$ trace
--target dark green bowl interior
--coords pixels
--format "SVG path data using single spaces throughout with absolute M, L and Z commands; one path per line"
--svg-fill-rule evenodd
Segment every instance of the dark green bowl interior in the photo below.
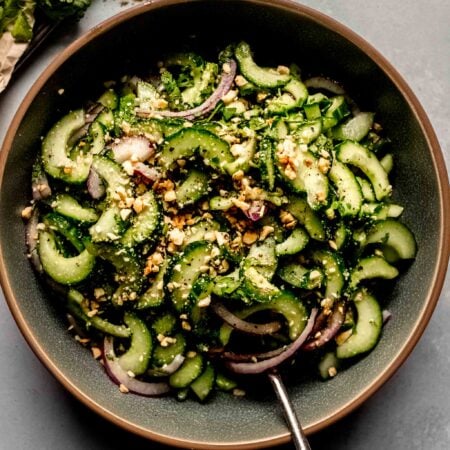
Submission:
M 328 418 L 364 392 L 394 361 L 412 333 L 425 306 L 436 271 L 440 237 L 440 198 L 435 164 L 423 130 L 414 111 L 385 72 L 356 45 L 306 14 L 278 7 L 271 3 L 200 1 L 156 8 L 143 13 L 112 28 L 85 45 L 58 67 L 32 102 L 17 131 L 6 164 L 1 191 L 0 216 L 0 235 L 5 271 L 20 310 L 34 337 L 55 365 L 82 394 L 116 416 L 153 433 L 191 442 L 216 444 L 268 440 L 288 433 L 268 385 L 262 383 L 259 395 L 252 394 L 242 399 L 220 394 L 204 407 L 193 401 L 180 403 L 170 398 L 149 399 L 120 393 L 89 353 L 73 340 L 67 331 L 62 312 L 39 282 L 25 256 L 24 227 L 19 212 L 29 200 L 31 165 L 40 146 L 40 138 L 57 118 L 101 94 L 103 81 L 141 70 L 168 50 L 192 49 L 215 56 L 226 43 L 246 38 L 254 49 L 259 62 L 269 64 L 298 62 L 305 76 L 324 74 L 341 81 L 363 110 L 377 111 L 377 120 L 382 123 L 392 141 L 395 153 L 394 196 L 405 208 L 403 219 L 414 231 L 419 247 L 418 259 L 401 277 L 393 290 L 379 300 L 392 311 L 394 318 L 385 329 L 382 340 L 373 352 L 354 366 L 327 383 L 295 374 L 288 379 L 288 389 L 304 426 L 309 427 Z M 56 93 L 64 87 L 64 96 Z

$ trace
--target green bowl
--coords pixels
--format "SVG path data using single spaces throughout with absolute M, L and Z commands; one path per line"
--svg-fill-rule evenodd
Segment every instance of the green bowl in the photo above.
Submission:
M 438 299 L 447 266 L 449 250 L 449 194 L 447 174 L 437 140 L 428 119 L 413 93 L 393 67 L 371 46 L 347 28 L 318 12 L 288 1 L 207 1 L 169 0 L 151 2 L 128 10 L 93 29 L 61 53 L 38 79 L 22 103 L 8 131 L 1 154 L 0 239 L 1 282 L 9 306 L 19 327 L 35 353 L 55 377 L 80 400 L 101 415 L 132 432 L 174 446 L 205 448 L 257 448 L 287 442 L 290 437 L 268 385 L 262 384 L 260 393 L 241 398 L 221 394 L 205 406 L 192 401 L 180 403 L 171 398 L 150 399 L 121 393 L 105 374 L 100 364 L 68 334 L 61 310 L 49 297 L 27 261 L 21 210 L 29 201 L 31 164 L 39 150 L 41 137 L 55 120 L 70 109 L 78 107 L 101 92 L 102 82 L 138 70 L 168 51 L 188 47 L 213 56 L 226 43 L 243 39 L 248 40 L 262 61 L 267 54 L 266 64 L 297 61 L 307 75 L 326 75 L 342 82 L 350 94 L 364 110 L 377 111 L 377 117 L 392 140 L 396 158 L 395 197 L 405 207 L 404 220 L 412 229 L 417 239 L 419 250 L 416 260 L 401 277 L 385 300 L 394 317 L 375 350 L 352 367 L 327 383 L 296 373 L 287 380 L 288 390 L 307 433 L 316 432 L 352 411 L 388 380 L 409 354 L 423 332 Z M 62 87 L 65 95 L 57 94 Z

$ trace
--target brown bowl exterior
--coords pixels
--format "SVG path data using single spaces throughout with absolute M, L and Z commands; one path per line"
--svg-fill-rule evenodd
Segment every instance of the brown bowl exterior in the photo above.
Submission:
M 395 315 L 375 350 L 353 367 L 326 384 L 298 373 L 289 377 L 288 387 L 307 434 L 320 430 L 352 411 L 377 390 L 403 362 L 416 344 L 432 314 L 443 283 L 449 255 L 449 196 L 448 179 L 439 145 L 428 119 L 413 93 L 392 66 L 371 46 L 347 28 L 318 12 L 288 1 L 261 1 L 168 0 L 148 3 L 128 10 L 104 22 L 71 45 L 46 69 L 25 98 L 8 131 L 0 157 L 0 248 L 1 282 L 8 304 L 24 336 L 41 361 L 64 386 L 85 404 L 106 418 L 132 432 L 174 446 L 204 448 L 262 448 L 290 440 L 284 422 L 273 410 L 274 398 L 266 386 L 244 398 L 219 395 L 204 407 L 190 401 L 179 403 L 171 398 L 151 399 L 121 394 L 105 375 L 101 366 L 68 335 L 62 316 L 61 306 L 51 301 L 27 261 L 21 210 L 29 200 L 31 164 L 39 150 L 40 138 L 58 117 L 101 93 L 103 81 L 138 71 L 168 51 L 189 48 L 214 56 L 225 44 L 243 39 L 248 40 L 261 61 L 270 64 L 297 62 L 306 76 L 324 74 L 343 82 L 349 93 L 366 110 L 377 111 L 377 117 L 393 142 L 397 167 L 394 180 L 395 198 L 405 207 L 404 220 L 414 231 L 419 247 L 418 257 L 383 301 Z M 57 95 L 60 88 L 64 88 L 64 95 Z

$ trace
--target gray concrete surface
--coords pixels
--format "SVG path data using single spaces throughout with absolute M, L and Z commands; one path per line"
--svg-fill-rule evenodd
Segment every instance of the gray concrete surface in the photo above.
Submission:
M 439 304 L 426 332 L 408 360 L 390 381 L 355 413 L 311 439 L 313 450 L 379 450 L 446 450 L 450 448 L 450 282 L 448 276 Z M 34 356 L 19 333 L 2 298 L 0 304 L 0 450 L 87 450 L 158 449 L 163 447 L 128 434 L 97 417 L 74 399 L 59 385 Z M 429 115 L 445 153 L 447 168 L 450 163 L 450 139 L 449 134 L 450 112 L 450 3 L 446 0 L 415 0 L 362 2 L 358 0 L 305 0 L 304 3 L 332 16 L 359 33 L 383 53 L 403 75 L 416 93 Z M 0 96 L 0 142 L 14 112 L 31 84 L 56 54 L 83 32 L 111 15 L 132 5 L 114 0 L 96 0 L 80 24 L 64 31 L 58 40 L 48 44 L 6 92 Z

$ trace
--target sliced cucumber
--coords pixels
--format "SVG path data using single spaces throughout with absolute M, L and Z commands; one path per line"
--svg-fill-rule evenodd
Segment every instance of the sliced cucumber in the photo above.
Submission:
M 278 96 L 268 102 L 267 111 L 270 114 L 284 114 L 293 109 L 301 107 L 305 101 L 308 95 L 307 87 L 300 81 L 292 78 L 283 88 L 283 92 Z
M 129 197 L 131 193 L 130 179 L 119 164 L 103 156 L 93 156 L 92 167 L 106 183 L 107 187 L 106 191 L 108 199 L 112 200 L 117 192 L 124 191 Z
M 152 365 L 159 368 L 164 366 L 170 364 L 177 355 L 183 355 L 185 351 L 186 347 L 186 341 L 182 333 L 178 333 L 174 336 L 175 342 L 169 345 L 164 347 L 159 344 L 155 346 L 152 357 Z
M 262 276 L 268 280 L 271 280 L 276 271 L 277 263 L 275 238 L 269 237 L 261 242 L 256 242 L 251 246 L 243 264 L 244 270 L 250 267 L 255 268 Z
M 212 247 L 211 244 L 205 241 L 193 242 L 187 246 L 178 258 L 174 258 L 174 261 L 168 271 L 167 285 L 168 293 L 172 301 L 174 306 L 177 311 L 186 311 L 191 305 L 189 295 L 192 289 L 193 284 L 202 273 L 199 268 L 208 264 L 211 256 Z
M 137 309 L 141 309 L 152 308 L 160 306 L 164 301 L 165 297 L 164 284 L 164 278 L 169 264 L 169 260 L 170 259 L 166 258 L 160 267 L 158 272 L 156 276 L 150 286 L 140 297 L 136 305 Z
M 282 291 L 279 295 L 271 301 L 266 303 L 257 304 L 233 313 L 243 320 L 258 312 L 270 310 L 282 315 L 285 319 L 288 326 L 290 339 L 293 341 L 300 335 L 306 325 L 308 318 L 308 313 L 304 305 L 294 294 L 289 291 Z M 220 330 L 219 337 L 223 345 L 227 345 L 229 341 L 233 328 L 227 324 L 223 324 Z
M 214 82 L 214 77 L 217 70 L 217 65 L 212 63 L 206 63 L 202 71 L 202 66 L 194 68 L 192 71 L 193 75 L 193 85 L 185 89 L 181 93 L 182 101 L 186 104 L 193 106 L 199 104 L 202 100 L 207 90 L 209 85 Z
M 214 386 L 215 378 L 215 370 L 211 364 L 207 363 L 205 369 L 202 374 L 191 383 L 190 388 L 196 395 L 200 401 L 204 401 L 208 396 L 211 392 Z
M 105 107 L 111 109 L 109 110 L 113 110 L 117 108 L 119 104 L 119 100 L 118 96 L 114 90 L 112 89 L 107 89 L 109 90 L 105 91 L 97 101 L 97 102 L 101 104 Z
M 210 198 L 209 203 L 209 208 L 214 211 L 226 211 L 234 206 L 233 198 L 231 197 L 227 197 L 215 196 Z
M 373 191 L 372 185 L 369 181 L 364 178 L 362 178 L 357 176 L 355 177 L 361 189 L 361 192 L 365 201 L 372 202 L 376 201 L 374 190 Z
M 235 269 L 234 271 L 226 275 L 218 276 L 214 278 L 214 282 L 213 291 L 214 294 L 219 296 L 224 297 L 228 296 L 234 292 L 238 289 L 242 282 L 240 275 L 240 269 Z
M 239 68 L 245 78 L 261 88 L 274 88 L 281 87 L 287 84 L 291 79 L 290 75 L 280 74 L 273 70 L 260 67 L 254 62 L 249 45 L 245 42 L 241 42 L 236 46 L 235 55 L 238 62 Z
M 323 271 L 317 268 L 309 269 L 298 263 L 292 262 L 294 263 L 289 263 L 283 266 L 277 271 L 277 275 L 284 281 L 294 287 L 295 287 L 307 290 L 313 290 L 320 287 L 324 283 L 325 277 Z
M 283 242 L 276 245 L 276 254 L 279 256 L 289 255 L 293 255 L 299 252 L 305 248 L 309 241 L 309 236 L 307 232 L 301 227 L 296 227 L 292 232 Z
M 356 115 L 345 122 L 332 129 L 332 134 L 335 139 L 344 141 L 346 140 L 355 141 L 359 141 L 363 139 L 369 132 L 372 127 L 374 119 L 374 113 L 370 112 L 361 112 Z
M 336 253 L 326 250 L 315 250 L 311 253 L 311 257 L 315 263 L 322 266 L 326 279 L 325 298 L 335 299 L 340 298 L 344 285 L 344 272 L 345 268 L 341 257 Z
M 153 345 L 152 337 L 145 323 L 133 313 L 126 312 L 124 315 L 124 321 L 131 331 L 131 341 L 130 346 L 127 351 L 118 358 L 118 362 L 123 370 L 132 372 L 135 375 L 142 375 L 147 369 L 149 362 Z
M 141 289 L 143 281 L 141 264 L 133 251 L 125 247 L 106 245 L 95 245 L 91 244 L 88 248 L 92 254 L 102 259 L 111 263 L 115 268 L 120 284 L 114 293 L 111 300 L 114 306 L 122 306 L 125 301 L 136 299 Z
M 300 193 L 306 193 L 308 203 L 312 209 L 318 209 L 326 205 L 328 201 L 329 187 L 327 176 L 321 171 L 318 164 L 319 160 L 313 153 L 307 150 L 303 151 L 297 144 L 293 158 L 295 168 L 295 173 L 291 176 L 286 167 L 292 167 L 282 164 L 283 158 L 283 152 L 275 152 L 275 158 L 279 174 L 287 185 L 294 191 Z
M 155 318 L 154 322 L 152 324 L 152 328 L 156 335 L 170 336 L 172 335 L 177 323 L 177 319 L 171 312 L 167 312 Z
M 350 358 L 369 351 L 376 345 L 380 336 L 382 328 L 382 315 L 380 307 L 376 299 L 365 290 L 359 290 L 353 297 L 354 304 L 356 308 L 358 315 L 356 326 L 351 336 L 342 344 L 337 346 L 336 354 L 339 359 L 343 359 Z
M 250 169 L 252 161 L 256 151 L 256 145 L 257 141 L 255 137 L 250 137 L 244 144 L 240 144 L 239 151 L 235 153 L 236 159 L 231 163 L 227 164 L 225 168 L 228 173 L 232 175 L 240 170 L 246 172 Z
M 101 332 L 120 338 L 126 338 L 130 337 L 131 333 L 130 329 L 124 325 L 117 325 L 110 322 L 97 315 L 91 317 L 87 315 L 88 311 L 84 304 L 84 297 L 80 292 L 72 288 L 71 288 L 67 295 L 68 303 L 67 305 L 70 312 L 75 316 L 84 322 L 84 324 L 88 329 L 92 327 Z
M 42 230 L 39 233 L 38 252 L 44 271 L 54 280 L 64 285 L 70 285 L 78 283 L 85 279 L 91 272 L 95 264 L 95 256 L 92 255 L 85 249 L 77 256 L 66 258 L 58 251 L 54 235 L 48 231 Z
M 402 259 L 410 259 L 414 258 L 417 252 L 417 245 L 413 234 L 405 225 L 397 221 L 390 219 L 389 219 L 376 222 L 367 234 L 364 245 L 373 244 L 381 244 L 392 249 Z
M 337 357 L 335 352 L 327 352 L 321 359 L 318 366 L 319 374 L 323 380 L 327 380 L 333 377 L 336 372 L 336 370 L 339 366 L 339 360 Z
M 89 232 L 94 243 L 107 242 L 113 242 L 118 240 L 123 232 L 124 226 L 120 216 L 120 210 L 114 203 L 104 210 L 97 222 L 89 228 Z
M 263 182 L 270 191 L 274 190 L 275 184 L 275 178 L 274 155 L 274 150 L 272 142 L 268 139 L 264 139 L 260 142 L 259 149 L 259 165 L 261 176 Z
M 243 280 L 240 289 L 243 293 L 245 297 L 253 301 L 264 303 L 273 300 L 276 296 L 280 294 L 280 290 L 273 284 L 259 271 L 254 267 L 249 267 L 244 270 L 242 274 Z
M 326 110 L 324 115 L 322 119 L 323 129 L 326 130 L 337 125 L 341 120 L 350 114 L 350 111 L 343 95 L 339 95 L 331 98 L 330 100 L 331 102 Z
M 153 240 L 157 238 L 162 224 L 162 214 L 160 207 L 152 190 L 149 190 L 135 200 L 135 201 L 140 200 L 143 205 L 143 209 L 138 215 L 134 217 L 131 225 L 127 230 L 121 239 L 121 243 L 126 246 L 133 247 L 138 244 L 141 244 L 151 239 Z
M 404 208 L 401 206 L 396 204 L 380 203 L 364 203 L 361 208 L 360 212 L 362 216 L 367 216 L 374 220 L 383 220 L 389 218 L 395 218 L 399 217 L 402 213 Z
M 105 132 L 103 126 L 98 121 L 94 121 L 90 126 L 88 131 L 89 135 L 89 155 L 93 155 L 101 153 L 105 147 Z
M 227 164 L 234 163 L 234 158 L 230 151 L 230 147 L 228 143 L 207 130 L 194 128 L 184 128 L 167 138 L 160 155 L 159 164 L 166 170 L 171 169 L 176 161 L 180 159 L 188 159 L 192 157 L 197 153 L 202 157 L 205 164 L 225 172 Z
M 206 173 L 196 169 L 192 169 L 188 174 L 187 178 L 177 187 L 176 192 L 176 200 L 178 204 L 181 208 L 187 205 L 194 203 L 203 197 L 208 193 L 209 183 L 209 175 Z
M 82 206 L 75 198 L 68 194 L 58 194 L 55 201 L 52 205 L 53 209 L 58 213 L 77 221 L 84 222 L 96 222 L 98 219 L 98 215 L 93 208 L 87 208 Z
M 169 383 L 172 387 L 177 388 L 184 388 L 189 386 L 193 381 L 199 377 L 202 372 L 204 364 L 203 357 L 199 354 L 194 355 L 196 356 L 191 357 L 187 357 L 180 368 L 174 373 L 169 377 Z
M 392 170 L 394 166 L 394 158 L 392 154 L 391 153 L 387 153 L 387 154 L 382 157 L 384 158 L 381 158 L 380 163 L 387 174 L 389 174 Z
M 362 280 L 375 278 L 392 279 L 399 275 L 399 271 L 393 266 L 388 263 L 384 258 L 377 256 L 371 256 L 359 260 L 355 267 L 352 270 L 350 274 L 350 281 L 349 285 L 350 289 L 355 289 Z
M 43 222 L 50 230 L 55 231 L 69 241 L 80 254 L 85 248 L 83 241 L 83 236 L 81 230 L 67 219 L 63 216 L 57 213 L 49 213 L 44 216 Z
M 237 383 L 221 372 L 217 372 L 215 380 L 215 383 L 218 389 L 227 392 L 237 387 Z
M 302 144 L 308 144 L 316 140 L 320 135 L 322 131 L 322 120 L 311 120 L 313 121 L 306 122 L 299 126 L 295 128 L 294 135 L 298 142 Z
M 344 164 L 335 159 L 329 172 L 329 178 L 334 183 L 339 200 L 339 204 L 338 208 L 342 216 L 356 216 L 360 211 L 363 199 L 360 187 L 352 171 Z
M 220 230 L 220 225 L 217 221 L 211 220 L 202 220 L 197 223 L 189 227 L 185 231 L 185 237 L 183 241 L 182 248 L 186 247 L 188 245 L 193 242 L 198 241 L 206 240 L 206 238 L 209 234 Z
M 50 175 L 55 178 L 61 179 L 68 183 L 74 183 L 78 184 L 84 182 L 87 178 L 89 173 L 91 162 L 91 158 L 87 155 L 78 158 L 74 161 L 68 156 L 71 149 L 69 146 L 69 141 L 73 134 L 85 125 L 85 112 L 82 110 L 77 110 L 69 113 L 65 116 L 53 126 L 44 139 L 42 146 L 42 161 L 46 172 Z
M 106 109 L 99 113 L 99 114 L 96 119 L 96 122 L 103 126 L 104 129 L 109 132 L 113 130 L 114 128 L 114 115 L 112 111 L 108 109 Z
M 371 183 L 377 200 L 381 200 L 391 194 L 392 188 L 389 182 L 387 174 L 380 163 L 375 154 L 370 151 L 366 148 L 359 144 L 354 142 L 346 141 L 338 146 L 336 152 L 337 157 L 341 162 L 355 166 L 362 170 Z
M 311 238 L 320 241 L 324 241 L 326 238 L 325 230 L 319 218 L 311 208 L 306 200 L 299 197 L 292 196 L 288 197 L 289 204 L 285 207 L 305 228 L 309 234 Z

